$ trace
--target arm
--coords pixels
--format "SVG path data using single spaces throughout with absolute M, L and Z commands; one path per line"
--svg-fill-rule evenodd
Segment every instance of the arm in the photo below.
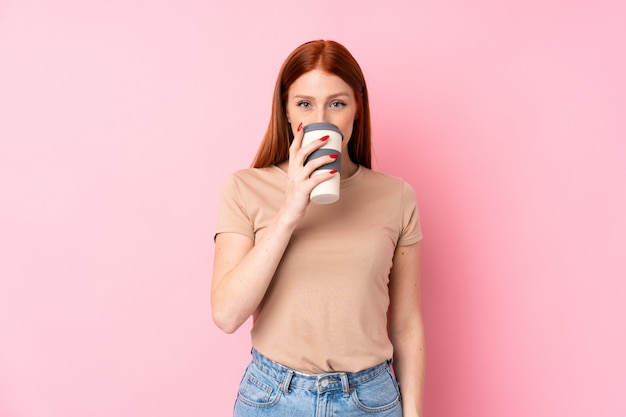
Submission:
M 388 330 L 391 341 L 394 347 L 394 371 L 400 384 L 401 393 L 403 400 L 403 417 L 414 417 L 421 416 L 422 410 L 422 404 L 425 357 L 424 332 L 420 307 L 419 268 L 419 243 L 415 244 L 396 248 L 393 260 L 393 266 L 391 271 L 389 288 L 390 294 L 390 305 L 388 315 Z
M 268 227 L 261 238 L 255 243 L 249 237 L 233 233 L 221 233 L 216 236 L 211 298 L 213 318 L 218 327 L 227 333 L 232 333 L 237 329 L 255 312 L 263 298 L 292 235 L 297 225 L 304 216 L 308 204 L 311 191 L 316 185 L 329 178 L 334 174 L 326 173 L 311 177 L 311 173 L 317 168 L 332 161 L 330 156 L 316 158 L 303 165 L 307 155 L 325 143 L 321 141 L 315 141 L 302 148 L 303 131 L 298 129 L 290 149 L 288 172 L 288 181 L 283 205 L 276 217 Z
M 213 318 L 218 327 L 227 333 L 232 333 L 239 328 L 256 309 L 264 296 L 295 227 L 295 223 L 286 221 L 279 215 L 269 227 L 261 240 L 255 244 L 249 237 L 235 233 L 219 233 L 216 238 L 211 299 Z

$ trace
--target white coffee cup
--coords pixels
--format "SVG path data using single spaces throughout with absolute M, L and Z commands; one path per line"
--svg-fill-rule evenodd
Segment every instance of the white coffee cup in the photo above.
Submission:
M 311 174 L 315 175 L 333 170 L 339 171 L 329 179 L 321 183 L 314 188 L 310 195 L 310 200 L 315 203 L 322 204 L 327 204 L 335 202 L 339 199 L 340 187 L 341 159 L 341 154 L 343 135 L 337 126 L 333 124 L 325 122 L 319 122 L 304 126 L 303 146 L 304 146 L 327 135 L 329 136 L 322 147 L 311 153 L 306 159 L 305 164 L 310 160 L 327 155 L 336 154 L 340 155 L 333 162 L 323 165 Z

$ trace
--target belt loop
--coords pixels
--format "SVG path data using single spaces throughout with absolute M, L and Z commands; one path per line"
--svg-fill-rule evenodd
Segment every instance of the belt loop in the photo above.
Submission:
M 350 393 L 350 390 L 348 378 L 346 373 L 341 373 L 340 375 L 342 384 L 343 394 L 344 397 L 349 397 Z
M 289 389 L 292 377 L 293 377 L 294 371 L 290 369 L 288 369 L 285 378 L 280 386 L 282 391 L 285 395 L 289 393 Z

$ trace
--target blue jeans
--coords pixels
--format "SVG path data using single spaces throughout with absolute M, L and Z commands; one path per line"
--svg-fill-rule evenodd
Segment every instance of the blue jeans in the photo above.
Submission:
M 352 417 L 359 416 L 402 417 L 402 408 L 398 383 L 390 370 L 391 360 L 387 361 L 368 369 L 354 373 L 339 372 L 312 375 L 299 372 L 268 359 L 253 349 L 252 354 L 252 361 L 248 366 L 241 381 L 234 409 L 234 417 L 255 417 L 259 416 L 288 417 L 322 417 L 339 416 Z

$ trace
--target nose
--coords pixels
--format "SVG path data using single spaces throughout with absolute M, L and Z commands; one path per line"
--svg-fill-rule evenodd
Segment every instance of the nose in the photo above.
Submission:
M 328 115 L 326 107 L 322 107 L 317 109 L 315 116 L 315 122 L 328 122 Z

